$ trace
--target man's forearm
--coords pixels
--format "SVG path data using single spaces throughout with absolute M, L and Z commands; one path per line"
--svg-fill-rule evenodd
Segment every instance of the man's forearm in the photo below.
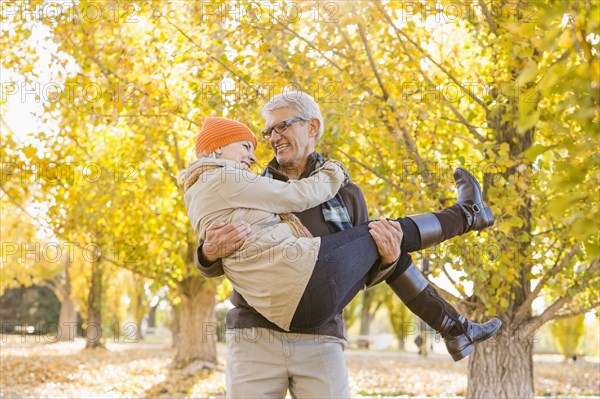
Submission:
M 209 278 L 218 277 L 224 275 L 221 259 L 217 257 L 215 260 L 211 260 L 211 258 L 206 256 L 205 251 L 203 251 L 203 245 L 199 245 L 194 255 L 194 259 L 196 266 L 200 272 L 204 277 Z
M 221 258 L 215 250 L 212 250 L 217 246 L 203 244 L 198 247 L 198 251 L 197 251 L 199 259 L 202 261 L 202 264 L 209 264 L 213 263 L 217 261 Z

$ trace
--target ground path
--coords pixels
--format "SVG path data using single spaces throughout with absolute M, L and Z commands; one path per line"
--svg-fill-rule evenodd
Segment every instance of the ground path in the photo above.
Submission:
M 5 336 L 0 346 L 0 398 L 25 397 L 63 398 L 178 397 L 224 397 L 224 374 L 222 370 L 212 371 L 201 370 L 190 372 L 169 369 L 168 365 L 174 354 L 173 350 L 164 344 L 152 343 L 108 343 L 108 351 L 96 350 L 82 350 L 85 344 L 83 340 L 67 343 L 45 343 L 42 338 L 39 343 L 31 336 L 26 337 L 25 343 L 17 336 Z M 348 350 L 346 356 L 351 378 L 351 386 L 354 397 L 366 396 L 373 397 L 451 397 L 464 396 L 467 384 L 467 361 L 455 363 L 446 355 L 435 354 L 425 358 L 409 353 Z M 582 360 L 569 364 L 562 363 L 559 356 L 535 356 L 535 373 L 536 395 L 548 397 L 571 397 L 583 395 L 600 396 L 600 365 L 597 359 Z M 219 359 L 224 359 L 225 346 L 219 343 Z

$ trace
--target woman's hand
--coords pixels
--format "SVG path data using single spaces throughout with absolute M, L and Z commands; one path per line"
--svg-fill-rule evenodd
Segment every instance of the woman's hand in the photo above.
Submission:
M 318 172 L 323 169 L 328 169 L 341 170 L 343 174 L 343 179 L 341 187 L 346 186 L 350 181 L 350 177 L 349 173 L 345 167 L 340 161 L 329 159 L 323 163 L 321 167 L 312 172 L 310 176 L 312 176 Z

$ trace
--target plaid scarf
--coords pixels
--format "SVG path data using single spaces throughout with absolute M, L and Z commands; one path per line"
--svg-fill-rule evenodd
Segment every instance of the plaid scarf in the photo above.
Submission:
M 352 224 L 346 206 L 339 192 L 333 198 L 321 205 L 321 209 L 325 220 L 331 231 L 335 232 L 347 229 L 352 228 Z M 323 158 L 319 153 L 315 152 L 309 156 L 307 166 L 301 175 L 300 179 L 308 177 L 312 172 L 320 167 L 324 162 Z M 273 178 L 277 180 L 286 181 L 290 179 L 279 171 L 279 166 L 275 158 L 269 162 L 269 163 L 263 172 L 262 176 Z

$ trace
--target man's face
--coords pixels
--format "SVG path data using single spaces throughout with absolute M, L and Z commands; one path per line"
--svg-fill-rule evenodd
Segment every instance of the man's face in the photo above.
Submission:
M 314 132 L 314 121 L 300 121 L 289 126 L 281 134 L 273 130 L 270 140 L 270 144 L 279 165 L 285 168 L 299 167 L 304 166 L 308 157 L 314 150 L 314 139 L 316 132 Z M 290 108 L 280 108 L 267 113 L 266 118 L 266 127 L 270 128 L 284 121 L 294 119 L 298 117 L 294 110 Z

